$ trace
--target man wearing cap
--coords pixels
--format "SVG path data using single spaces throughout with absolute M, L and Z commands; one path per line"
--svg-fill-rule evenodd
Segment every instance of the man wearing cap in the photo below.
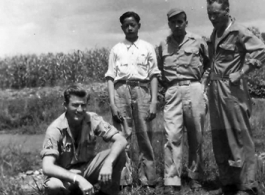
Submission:
M 91 112 L 86 112 L 87 103 L 89 98 L 88 92 L 80 85 L 72 85 L 67 88 L 64 93 L 64 106 L 66 111 L 53 122 L 47 129 L 41 153 L 43 160 L 42 166 L 44 174 L 47 176 L 44 185 L 47 194 L 52 195 L 63 195 L 74 194 L 91 195 L 95 193 L 94 185 L 97 184 L 100 189 L 97 195 L 119 195 L 119 184 L 122 168 L 126 162 L 124 150 L 127 143 L 126 139 L 122 136 L 118 130 L 106 122 L 99 116 L 95 113 Z M 97 141 L 96 137 L 101 137 L 105 141 L 111 141 L 113 143 L 110 149 L 96 153 L 95 148 Z
M 125 12 L 120 18 L 121 27 L 125 35 L 125 39 L 114 46 L 111 50 L 109 58 L 108 70 L 105 76 L 107 80 L 110 101 L 110 105 L 113 117 L 113 123 L 115 127 L 123 131 L 128 140 L 130 140 L 133 126 L 134 125 L 135 132 L 139 147 L 139 166 L 138 173 L 141 184 L 149 189 L 155 186 L 157 178 L 156 171 L 153 147 L 152 146 L 152 131 L 151 122 L 156 116 L 157 94 L 157 76 L 160 72 L 157 66 L 157 60 L 154 48 L 151 44 L 138 38 L 138 31 L 141 27 L 139 14 L 133 12 Z M 121 181 L 121 185 L 125 186 L 132 184 L 131 172 L 132 168 L 129 158 L 128 158 L 126 169 L 125 167 Z M 123 123 L 127 124 L 127 131 L 124 131 Z
M 207 46 L 204 40 L 199 36 L 186 31 L 186 27 L 188 23 L 186 13 L 182 10 L 176 8 L 170 10 L 167 14 L 169 27 L 172 33 L 158 46 L 158 64 L 162 74 L 160 82 L 166 89 L 165 97 L 164 118 L 164 123 L 166 134 L 166 142 L 164 150 L 165 161 L 164 168 L 164 176 L 165 194 L 176 194 L 180 191 L 182 166 L 182 150 L 184 134 L 184 128 L 186 129 L 189 146 L 188 176 L 190 179 L 190 186 L 194 191 L 201 187 L 200 183 L 202 167 L 202 156 L 201 152 L 202 140 L 202 136 L 206 112 L 206 98 L 204 92 L 204 85 L 200 83 L 202 76 L 207 67 L 209 61 L 207 51 Z
M 248 88 L 246 79 L 244 75 L 256 68 L 260 68 L 265 62 L 265 44 L 246 28 L 237 23 L 229 14 L 229 0 L 207 0 L 207 11 L 209 19 L 212 23 L 214 29 L 210 38 L 209 47 L 209 54 L 211 61 L 211 67 L 209 93 L 209 105 L 210 121 L 212 136 L 213 149 L 219 170 L 219 175 L 221 183 L 221 188 L 224 195 L 236 194 L 237 195 L 251 195 L 258 194 L 257 182 L 255 177 L 256 167 L 255 146 L 252 138 L 251 127 L 249 119 L 251 112 L 251 99 L 248 92 Z

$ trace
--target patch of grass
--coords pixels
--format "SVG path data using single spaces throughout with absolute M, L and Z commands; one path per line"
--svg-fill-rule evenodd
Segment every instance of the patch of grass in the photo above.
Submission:
M 10 182 L 10 178 L 19 173 L 31 169 L 40 169 L 40 159 L 37 153 L 23 152 L 20 147 L 12 146 L 2 148 L 0 155 L 0 194 L 23 194 L 20 184 L 15 182 Z M 197 194 L 211 194 L 210 190 L 217 188 L 219 183 L 218 176 L 218 170 L 215 161 L 212 148 L 211 133 L 209 130 L 204 133 L 203 154 L 204 171 L 203 188 Z M 265 127 L 265 123 L 263 118 L 265 113 L 265 100 L 254 100 L 253 109 L 253 114 L 251 120 L 254 140 L 256 147 L 257 155 L 265 151 L 265 144 L 264 146 L 265 135 L 264 131 Z M 153 123 L 154 130 L 153 139 L 153 144 L 156 160 L 157 173 L 163 179 L 163 172 L 164 162 L 163 149 L 165 142 L 163 122 L 163 113 L 159 111 L 156 118 Z M 134 163 L 133 182 L 134 185 L 132 193 L 128 193 L 127 195 L 144 195 L 142 194 L 150 195 L 139 183 L 137 169 L 138 171 L 139 157 L 137 152 L 132 154 L 132 158 Z M 183 168 L 183 179 L 182 193 L 188 195 L 195 194 L 189 189 L 186 170 L 188 157 L 187 154 L 188 145 L 185 141 L 184 147 Z M 108 105 L 104 103 L 105 104 L 93 104 L 89 107 L 94 111 L 99 112 L 102 108 L 101 114 L 103 114 L 104 119 L 111 123 L 111 115 L 108 109 Z M 262 173 L 261 166 L 258 171 L 257 178 L 260 186 L 265 186 L 265 178 L 264 169 Z M 104 150 L 111 145 L 99 139 L 97 146 L 98 151 Z M 138 146 L 137 142 L 135 138 L 136 134 L 133 134 L 132 146 L 131 147 L 137 150 Z M 156 190 L 155 195 L 162 195 L 162 180 L 160 185 Z M 35 190 L 36 195 L 40 195 L 44 192 L 40 190 Z M 98 100 L 98 96 L 94 96 L 94 101 L 92 98 L 92 102 Z M 261 192 L 265 194 L 265 190 Z

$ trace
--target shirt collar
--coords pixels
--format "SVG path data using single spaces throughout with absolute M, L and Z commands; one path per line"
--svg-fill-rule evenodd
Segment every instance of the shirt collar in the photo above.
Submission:
M 187 31 L 186 30 L 186 34 L 181 44 L 178 43 L 178 41 L 177 43 L 173 37 L 173 35 L 170 35 L 169 38 L 170 42 L 171 42 L 175 45 L 180 46 L 184 44 L 189 40 L 191 39 L 195 39 L 194 35 L 191 33 Z
M 60 117 L 59 123 L 58 123 L 57 127 L 60 129 L 69 129 L 69 126 L 68 121 L 66 117 L 66 112 L 64 112 Z M 90 116 L 87 114 L 85 114 L 85 116 L 82 122 L 82 124 L 85 124 L 90 123 Z
M 139 45 L 140 43 L 139 38 L 134 42 L 133 43 L 129 41 L 126 39 L 125 38 L 123 42 L 127 48 L 128 49 L 129 49 L 133 46 L 134 46 L 138 49 L 139 49 Z
M 228 28 L 223 37 L 224 37 L 231 32 L 239 31 L 239 27 L 235 19 L 235 18 L 230 17 L 230 19 L 232 23 L 230 27 Z M 211 36 L 210 41 L 211 43 L 214 39 L 216 35 L 216 30 L 214 27 L 213 32 Z

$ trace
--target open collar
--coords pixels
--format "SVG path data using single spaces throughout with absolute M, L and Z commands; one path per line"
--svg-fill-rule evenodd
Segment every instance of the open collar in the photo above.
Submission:
M 214 45 L 218 46 L 220 43 L 221 42 L 227 37 L 227 35 L 231 33 L 231 32 L 235 32 L 239 31 L 239 27 L 235 19 L 235 18 L 230 17 L 231 22 L 232 22 L 231 26 L 227 29 L 219 40 L 220 41 L 216 44 Z M 215 40 L 216 38 L 216 29 L 214 28 L 210 38 L 210 42 L 213 43 L 217 40 Z
M 61 115 L 60 119 L 61 118 L 60 122 L 58 123 L 57 127 L 63 131 L 67 131 L 67 132 L 71 137 L 72 138 L 73 138 L 69 125 L 66 115 L 66 112 L 65 112 Z M 82 138 L 85 132 L 86 134 L 85 128 L 86 130 L 87 126 L 91 121 L 91 120 L 90 116 L 86 113 L 85 112 L 85 116 L 82 122 L 82 130 L 81 134 Z
M 131 42 L 126 39 L 125 38 L 123 42 L 124 44 L 127 48 L 128 51 L 132 46 L 135 46 L 138 50 L 140 46 L 140 44 L 139 37 L 135 42 Z

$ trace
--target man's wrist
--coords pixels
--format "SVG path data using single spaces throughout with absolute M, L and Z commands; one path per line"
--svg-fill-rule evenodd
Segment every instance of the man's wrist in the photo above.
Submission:
M 242 68 L 239 73 L 240 73 L 240 76 L 243 77 L 245 73 L 244 69 Z

